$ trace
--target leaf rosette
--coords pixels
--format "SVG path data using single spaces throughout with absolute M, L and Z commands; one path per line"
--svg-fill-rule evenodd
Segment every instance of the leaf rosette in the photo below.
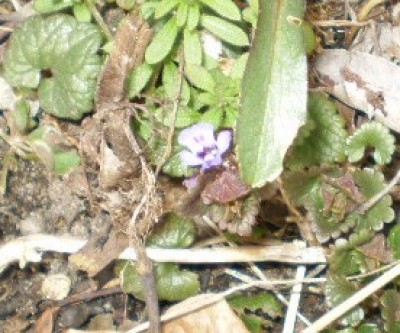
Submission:
M 4 74 L 7 81 L 14 87 L 22 87 L 34 89 L 38 88 L 40 104 L 44 111 L 58 117 L 63 118 L 77 120 L 92 109 L 97 77 L 101 66 L 101 58 L 97 53 L 102 41 L 101 34 L 94 24 L 78 22 L 71 16 L 59 14 L 45 18 L 41 16 L 35 16 L 28 19 L 12 35 L 9 47 L 5 56 L 4 67 Z

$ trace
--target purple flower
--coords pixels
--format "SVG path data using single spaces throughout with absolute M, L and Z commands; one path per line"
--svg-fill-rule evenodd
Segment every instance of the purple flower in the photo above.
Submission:
M 201 166 L 201 170 L 206 170 L 215 166 L 222 164 L 222 155 L 229 149 L 232 138 L 232 133 L 228 130 L 221 131 L 215 139 L 213 125 L 209 123 L 199 123 L 183 130 L 178 137 L 178 141 L 180 145 L 184 146 L 187 150 L 182 151 L 180 154 L 181 161 L 188 166 Z

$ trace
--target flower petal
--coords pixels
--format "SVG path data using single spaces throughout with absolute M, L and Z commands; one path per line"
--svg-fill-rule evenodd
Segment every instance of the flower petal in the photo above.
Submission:
M 206 147 L 214 146 L 215 144 L 214 132 L 214 128 L 212 124 L 206 123 L 199 123 L 185 129 L 179 134 L 178 139 L 178 143 L 186 147 L 193 152 L 201 152 Z
M 182 163 L 188 166 L 198 166 L 202 165 L 204 161 L 196 155 L 188 151 L 185 150 L 179 153 L 179 155 L 182 162 Z
M 207 160 L 203 161 L 202 168 L 200 169 L 204 170 L 207 170 L 215 166 L 221 165 L 222 163 L 222 158 L 219 154 L 215 156 L 214 159 L 210 160 Z
M 232 139 L 232 135 L 231 131 L 227 130 L 220 132 L 217 137 L 217 146 L 218 150 L 221 155 L 226 152 L 229 148 L 231 144 Z

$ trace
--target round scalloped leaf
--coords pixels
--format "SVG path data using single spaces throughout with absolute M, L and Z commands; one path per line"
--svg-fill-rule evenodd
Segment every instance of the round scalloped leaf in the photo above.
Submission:
M 35 16 L 26 20 L 19 29 L 15 30 L 11 38 L 10 45 L 5 56 L 4 67 L 4 74 L 7 81 L 14 87 L 38 88 L 40 104 L 44 111 L 61 118 L 77 120 L 92 109 L 97 77 L 99 73 L 102 59 L 96 54 L 102 42 L 101 34 L 94 24 L 77 22 L 72 16 L 59 14 L 45 18 L 41 16 Z
M 381 297 L 380 301 L 382 304 L 382 316 L 385 321 L 384 325 L 385 327 L 385 331 L 392 333 L 400 332 L 400 320 L 399 316 L 400 310 L 400 294 L 395 289 L 391 289 L 386 291 L 382 297 Z
M 333 308 L 340 304 L 352 295 L 357 291 L 357 286 L 353 283 L 347 280 L 344 276 L 331 275 L 327 280 L 325 289 L 326 301 L 329 307 Z M 364 317 L 364 311 L 360 306 L 356 306 L 342 317 L 341 318 L 341 324 L 346 326 L 350 325 L 354 327 L 360 323 Z
M 321 242 L 325 242 L 332 238 L 336 238 L 353 228 L 355 232 L 369 231 L 373 230 L 377 231 L 382 229 L 384 224 L 393 221 L 394 217 L 394 212 L 391 206 L 393 201 L 390 196 L 386 195 L 378 202 L 366 212 L 362 214 L 351 201 L 347 200 L 347 204 L 342 207 L 345 209 L 337 214 L 325 211 L 326 205 L 323 194 L 323 190 L 328 191 L 333 191 L 335 198 L 339 198 L 339 194 L 338 189 L 328 184 L 323 183 L 321 187 L 310 195 L 310 199 L 305 205 L 308 211 L 308 215 L 311 220 L 317 239 Z M 385 186 L 384 178 L 382 173 L 369 169 L 357 170 L 352 174 L 353 181 L 366 201 L 382 190 Z
M 311 93 L 309 97 L 308 106 L 308 112 L 309 118 L 306 124 L 300 131 L 293 145 L 293 149 L 286 159 L 286 164 L 292 169 L 301 169 L 305 167 L 315 166 L 324 163 L 331 163 L 343 161 L 345 156 L 344 150 L 347 133 L 344 128 L 345 122 L 338 112 L 334 103 L 328 99 L 324 94 L 318 93 Z
M 362 214 L 358 211 L 356 211 L 349 216 L 347 220 L 353 220 L 356 222 L 355 227 L 355 231 L 358 232 L 364 230 L 373 230 L 378 231 L 382 229 L 384 224 L 392 222 L 395 216 L 394 211 L 392 208 L 392 200 L 390 195 L 386 195 L 366 212 Z M 384 189 L 386 185 L 384 179 L 383 173 L 369 169 L 365 169 L 363 170 L 356 170 L 353 174 L 354 180 L 364 197 L 368 200 Z
M 366 148 L 371 146 L 375 149 L 373 157 L 377 164 L 383 165 L 389 163 L 395 148 L 393 135 L 391 135 L 387 127 L 377 122 L 370 122 L 362 125 L 352 136 L 347 139 L 346 154 L 350 162 L 357 162 L 363 158 Z

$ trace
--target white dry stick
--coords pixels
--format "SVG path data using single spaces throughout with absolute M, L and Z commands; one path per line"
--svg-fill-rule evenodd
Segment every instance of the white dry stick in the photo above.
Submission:
M 302 288 L 304 286 L 300 283 L 295 285 L 292 289 L 286 316 L 285 318 L 284 325 L 282 333 L 290 333 L 294 332 L 294 329 L 300 301 Z M 296 273 L 296 280 L 302 280 L 305 278 L 306 270 L 306 266 L 302 265 L 298 267 Z
M 224 247 L 212 248 L 172 249 L 150 248 L 146 249 L 149 258 L 156 262 L 164 262 L 187 263 L 195 264 L 249 262 L 279 262 L 312 265 L 326 262 L 325 254 L 321 247 L 306 247 L 296 243 L 283 243 L 279 245 L 267 246 L 246 246 L 235 248 Z M 70 236 L 61 236 L 42 234 L 26 236 L 18 238 L 0 246 L 0 273 L 10 264 L 17 261 L 22 268 L 27 262 L 40 262 L 43 251 L 44 252 L 74 253 L 78 251 L 86 244 L 86 240 L 81 239 Z M 132 248 L 128 248 L 119 255 L 119 259 L 137 260 L 136 251 Z
M 389 270 L 357 292 L 340 304 L 324 315 L 310 326 L 301 332 L 304 333 L 314 333 L 319 332 L 325 328 L 333 322 L 339 318 L 351 309 L 360 303 L 372 294 L 400 275 L 400 264 L 398 264 Z

